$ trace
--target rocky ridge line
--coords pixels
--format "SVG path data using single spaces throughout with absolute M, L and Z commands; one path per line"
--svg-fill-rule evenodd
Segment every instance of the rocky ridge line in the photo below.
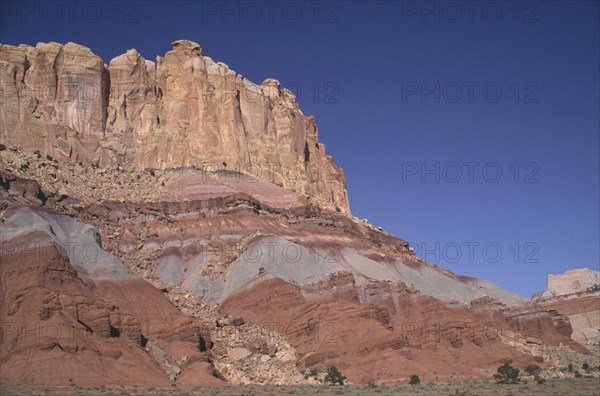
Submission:
M 313 117 L 302 113 L 292 92 L 280 86 L 279 81 L 268 79 L 258 86 L 226 66 L 203 55 L 201 47 L 192 41 L 180 40 L 172 43 L 172 49 L 154 62 L 145 59 L 135 50 L 129 50 L 106 64 L 88 48 L 77 44 L 39 43 L 35 47 L 0 45 L 0 136 L 4 145 L 15 145 L 25 150 L 39 150 L 42 155 L 50 155 L 61 162 L 90 163 L 101 167 L 134 170 L 194 167 L 210 170 L 232 170 L 252 175 L 285 188 L 321 206 L 349 213 L 349 206 L 343 170 L 326 154 L 324 145 L 318 142 L 318 131 Z

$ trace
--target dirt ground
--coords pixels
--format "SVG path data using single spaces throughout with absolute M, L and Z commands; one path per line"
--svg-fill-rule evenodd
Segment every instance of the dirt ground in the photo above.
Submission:
M 34 387 L 0 384 L 0 394 L 5 395 L 112 395 L 151 395 L 180 396 L 195 395 L 224 396 L 229 395 L 233 396 L 292 395 L 412 395 L 452 396 L 497 395 L 505 396 L 512 395 L 600 395 L 600 378 L 595 378 L 582 378 L 548 379 L 545 384 L 538 384 L 532 381 L 525 381 L 512 385 L 502 385 L 489 381 L 460 381 L 445 383 L 426 383 L 419 385 L 382 385 L 378 386 L 358 385 L 334 386 L 258 386 L 254 385 L 242 386 L 233 386 L 229 385 L 204 387 L 198 386 L 191 389 L 167 388 L 149 388 L 145 389 L 126 387 L 115 388 L 101 387 L 82 387 L 75 384 L 67 387 Z

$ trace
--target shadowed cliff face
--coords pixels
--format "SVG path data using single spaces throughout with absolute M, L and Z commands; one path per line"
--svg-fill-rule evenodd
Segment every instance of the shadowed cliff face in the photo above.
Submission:
M 299 108 L 295 96 L 273 79 L 268 79 L 258 86 L 231 70 L 226 65 L 203 55 L 199 44 L 182 39 L 173 43 L 171 51 L 156 59 L 156 63 L 146 60 L 134 49 L 113 59 L 108 66 L 88 48 L 77 44 L 40 43 L 36 47 L 0 45 L 0 82 L 2 89 L 0 104 L 0 135 L 6 145 L 16 145 L 25 150 L 37 150 L 63 161 L 96 163 L 103 167 L 118 167 L 128 170 L 151 168 L 163 169 L 191 166 L 211 170 L 224 169 L 242 172 L 276 184 L 303 196 L 308 195 L 316 204 L 349 213 L 344 173 L 325 152 L 325 147 L 318 142 L 318 132 L 313 117 L 304 115 Z

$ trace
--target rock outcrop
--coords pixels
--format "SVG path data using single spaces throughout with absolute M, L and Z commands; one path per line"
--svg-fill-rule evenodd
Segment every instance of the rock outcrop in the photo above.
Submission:
M 2 90 L 0 101 L 0 135 L 5 145 L 14 145 L 26 150 L 38 150 L 63 162 L 95 163 L 99 166 L 133 170 L 193 167 L 210 170 L 220 169 L 238 171 L 281 186 L 311 200 L 316 204 L 349 213 L 349 206 L 344 173 L 325 152 L 325 147 L 318 142 L 318 131 L 313 117 L 302 114 L 294 95 L 271 78 L 258 85 L 231 70 L 228 66 L 203 55 L 200 45 L 186 40 L 172 42 L 172 49 L 154 62 L 144 59 L 136 50 L 130 50 L 106 64 L 88 48 L 77 44 L 40 43 L 36 47 L 0 45 L 0 83 Z
M 479 279 L 457 275 L 417 257 L 407 242 L 350 215 L 343 173 L 319 144 L 313 117 L 303 116 L 293 95 L 270 78 L 258 86 L 206 56 L 195 42 L 175 41 L 171 51 L 151 63 L 133 49 L 105 64 L 87 48 L 73 44 L 0 45 L 0 76 L 3 90 L 0 105 L 0 235 L 2 244 L 0 311 L 1 323 L 30 323 L 69 329 L 68 338 L 23 337 L 18 327 L 4 328 L 0 347 L 1 381 L 43 384 L 120 384 L 150 386 L 183 386 L 229 382 L 239 384 L 322 384 L 323 370 L 334 364 L 353 382 L 395 382 L 415 373 L 429 381 L 490 376 L 503 361 L 510 360 L 520 367 L 536 362 L 545 367 L 588 359 L 597 328 L 597 274 L 579 273 L 552 279 L 552 297 L 535 303 Z
M 2 322 L 2 343 L 0 348 L 1 380 L 59 385 L 74 384 L 160 386 L 169 386 L 170 380 L 161 370 L 159 364 L 143 349 L 149 341 L 160 345 L 174 356 L 194 358 L 198 363 L 193 369 L 196 378 L 208 383 L 218 383 L 207 358 L 207 351 L 198 347 L 211 338 L 205 328 L 184 315 L 171 305 L 158 289 L 132 274 L 124 264 L 101 248 L 96 230 L 67 216 L 40 207 L 14 206 L 3 213 L 3 222 L 0 226 L 2 246 L 0 272 L 1 292 L 0 299 L 0 318 Z
M 600 273 L 586 268 L 567 271 L 562 274 L 548 276 L 548 283 L 546 291 L 534 295 L 533 300 L 569 319 L 572 330 L 571 338 L 596 354 L 600 356 Z
M 569 320 L 487 283 L 455 275 L 419 259 L 402 240 L 343 214 L 297 203 L 281 208 L 268 206 L 254 197 L 266 187 L 258 183 L 250 190 L 234 178 L 223 181 L 193 177 L 198 171 L 181 169 L 177 174 L 193 182 L 187 185 L 195 200 L 170 194 L 174 201 L 162 201 L 163 193 L 145 194 L 146 177 L 163 178 L 160 170 L 155 175 L 98 170 L 90 166 L 73 172 L 87 176 L 76 183 L 77 188 L 64 190 L 61 182 L 49 181 L 43 190 L 32 181 L 20 177 L 26 174 L 43 177 L 38 171 L 58 163 L 8 149 L 0 153 L 6 171 L 0 179 L 3 189 L 0 205 L 9 207 L 3 217 L 12 218 L 10 207 L 26 204 L 44 206 L 94 225 L 105 249 L 115 255 L 135 273 L 160 289 L 181 312 L 197 319 L 211 333 L 205 337 L 215 344 L 209 351 L 213 373 L 232 383 L 315 383 L 313 375 L 304 380 L 300 370 L 324 369 L 331 365 L 341 368 L 352 382 L 392 382 L 415 372 L 429 380 L 481 377 L 481 370 L 493 370 L 505 358 L 523 365 L 544 360 L 547 353 L 527 346 L 536 345 L 551 349 L 565 344 L 579 354 L 585 350 L 570 339 L 572 331 Z M 173 377 L 176 384 L 200 382 L 169 348 L 159 324 L 170 320 L 145 313 L 139 327 L 139 334 L 152 334 L 147 353 L 156 360 L 165 377 Z M 101 288 L 116 298 L 110 302 L 129 312 L 147 312 L 157 305 L 140 284 L 115 289 L 113 281 Z M 125 182 L 145 199 L 131 202 L 134 195 L 124 195 L 117 201 L 93 199 L 89 194 L 92 185 L 103 184 L 109 189 Z M 92 309 L 80 318 L 103 332 L 107 323 L 102 310 Z M 121 329 L 129 319 L 117 319 L 109 315 L 110 325 Z M 271 203 L 287 202 L 273 194 Z M 220 188 L 226 182 L 231 191 Z M 206 371 L 207 365 L 193 366 Z M 201 188 L 208 181 L 210 188 Z
M 564 296 L 565 297 L 573 296 L 583 292 L 591 292 L 593 289 L 600 290 L 600 272 L 594 271 L 587 268 L 566 271 L 565 273 L 556 275 L 552 274 L 548 275 L 547 288 L 542 294 L 536 297 L 540 299 L 544 299 Z

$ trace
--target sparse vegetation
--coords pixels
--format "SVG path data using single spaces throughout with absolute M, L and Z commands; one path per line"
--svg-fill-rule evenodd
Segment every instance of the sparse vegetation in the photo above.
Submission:
M 450 393 L 449 396 L 471 396 L 474 394 L 469 391 L 470 390 L 464 389 L 457 389 L 453 392 L 455 393 Z
M 529 364 L 524 370 L 528 375 L 535 376 L 539 376 L 540 372 L 541 374 L 541 369 L 539 365 L 535 364 Z
M 534 376 L 536 377 L 534 378 L 538 385 L 539 383 L 540 385 L 545 383 L 547 381 L 543 378 L 538 376 Z
M 494 378 L 498 383 L 502 384 L 506 384 L 510 383 L 514 384 L 518 382 L 520 373 L 519 369 L 512 367 L 509 363 L 505 363 L 497 369 L 497 373 L 494 374 Z
M 415 375 L 411 375 L 410 378 L 409 383 L 412 385 L 417 385 L 421 383 L 420 379 L 418 375 L 414 374 Z
M 525 395 L 550 394 L 554 395 L 581 394 L 597 394 L 598 378 L 553 378 L 541 379 L 540 385 L 528 386 L 523 383 L 515 384 L 497 384 L 489 380 L 455 381 L 440 383 L 426 382 L 417 387 L 406 383 L 386 386 L 382 384 L 371 387 L 367 384 L 358 384 L 339 386 L 301 385 L 294 386 L 256 385 L 226 385 L 217 387 L 202 385 L 196 385 L 191 389 L 168 387 L 170 388 L 139 388 L 112 386 L 80 386 L 62 387 L 42 386 L 29 389 L 23 386 L 9 387 L 1 383 L 2 395 L 22 396 L 35 394 L 39 395 L 66 396 L 83 395 L 87 396 L 141 394 L 155 396 L 210 395 L 249 395 L 262 396 L 267 395 L 271 396 L 292 394 L 301 395 L 335 395 L 339 394 L 348 395 L 397 395 L 418 394 L 430 396 L 463 396 L 486 395 Z
M 340 371 L 334 366 L 333 366 L 328 369 L 328 370 L 327 374 L 324 379 L 325 383 L 329 383 L 330 385 L 334 385 L 338 384 L 340 385 L 344 385 L 344 381 L 346 380 L 346 377 L 342 375 Z

